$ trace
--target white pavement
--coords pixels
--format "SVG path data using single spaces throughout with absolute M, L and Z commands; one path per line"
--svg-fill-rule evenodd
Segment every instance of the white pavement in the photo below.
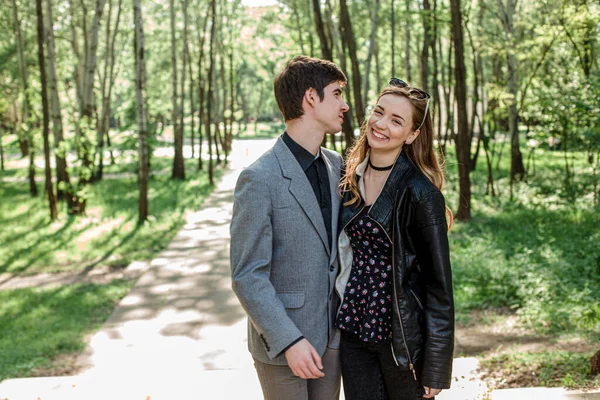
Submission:
M 87 349 L 78 362 L 87 367 L 79 376 L 9 379 L 0 383 L 0 400 L 139 400 L 262 399 L 261 392 L 246 344 L 246 317 L 231 289 L 229 267 L 229 225 L 232 209 L 233 189 L 240 171 L 272 145 L 273 140 L 234 141 L 230 171 L 225 174 L 215 190 L 198 211 L 187 216 L 187 222 L 169 246 L 154 259 L 131 291 L 120 303 L 98 333 L 93 336 Z M 473 358 L 455 359 L 453 388 L 439 395 L 437 400 L 473 400 L 485 398 L 486 388 L 476 374 L 477 360 Z M 546 399 L 600 399 L 600 395 L 568 397 L 552 397 L 558 390 L 540 393 L 519 389 L 515 391 L 497 391 L 491 394 L 491 400 Z

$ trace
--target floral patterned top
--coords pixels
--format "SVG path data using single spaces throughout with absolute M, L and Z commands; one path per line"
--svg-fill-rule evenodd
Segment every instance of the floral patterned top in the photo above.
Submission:
M 353 259 L 351 273 L 344 294 L 341 307 L 335 324 L 342 330 L 358 335 L 359 339 L 371 343 L 376 343 L 392 340 L 392 250 L 390 241 L 383 228 L 367 215 L 370 207 L 365 207 L 345 229 L 350 241 L 353 254 Z

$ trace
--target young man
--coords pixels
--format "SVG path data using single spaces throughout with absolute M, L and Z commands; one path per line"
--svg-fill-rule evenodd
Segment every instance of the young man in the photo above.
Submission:
M 340 199 L 337 189 L 342 161 L 339 154 L 321 147 L 324 135 L 340 132 L 347 106 L 342 97 L 342 89 L 346 82 L 344 73 L 332 62 L 301 56 L 289 61 L 274 81 L 275 97 L 285 120 L 286 130 L 273 147 L 242 173 L 237 181 L 231 229 L 231 255 L 232 287 L 249 316 L 248 341 L 265 399 L 308 400 L 338 399 L 340 384 L 339 335 L 333 327 L 337 306 L 334 284 L 338 269 L 336 236 Z

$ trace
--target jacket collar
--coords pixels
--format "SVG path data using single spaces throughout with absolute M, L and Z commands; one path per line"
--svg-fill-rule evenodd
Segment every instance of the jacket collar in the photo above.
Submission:
M 309 182 L 304 171 L 291 151 L 280 136 L 273 148 L 274 153 L 279 163 L 283 176 L 290 180 L 289 189 L 290 193 L 294 197 L 310 220 L 325 246 L 329 255 L 331 251 L 326 228 L 323 219 L 319 205 L 314 196 L 312 187 Z
M 414 172 L 416 167 L 409 158 L 405 151 L 400 151 L 393 166 L 379 195 L 373 204 L 369 211 L 369 216 L 374 219 L 382 225 L 387 226 L 393 210 L 395 200 L 398 192 L 402 193 L 406 188 L 406 183 L 408 179 Z M 364 159 L 357 167 L 356 172 L 358 182 L 358 186 L 361 197 L 361 201 L 359 207 L 345 207 L 346 212 L 342 213 L 342 217 L 340 223 L 340 228 L 343 229 L 350 219 L 354 217 L 361 209 L 365 204 L 364 200 L 364 183 L 362 177 L 367 167 L 369 158 L 369 152 Z M 349 192 L 344 193 L 344 202 L 349 200 Z

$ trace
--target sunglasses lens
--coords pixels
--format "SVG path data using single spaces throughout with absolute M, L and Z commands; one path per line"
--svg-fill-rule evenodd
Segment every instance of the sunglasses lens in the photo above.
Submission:
M 416 97 L 422 100 L 430 97 L 430 95 L 426 92 L 423 90 L 416 88 L 413 89 L 409 92 Z
M 396 78 L 391 78 L 389 84 L 393 86 L 403 87 L 407 87 L 408 85 L 407 83 L 400 79 Z

